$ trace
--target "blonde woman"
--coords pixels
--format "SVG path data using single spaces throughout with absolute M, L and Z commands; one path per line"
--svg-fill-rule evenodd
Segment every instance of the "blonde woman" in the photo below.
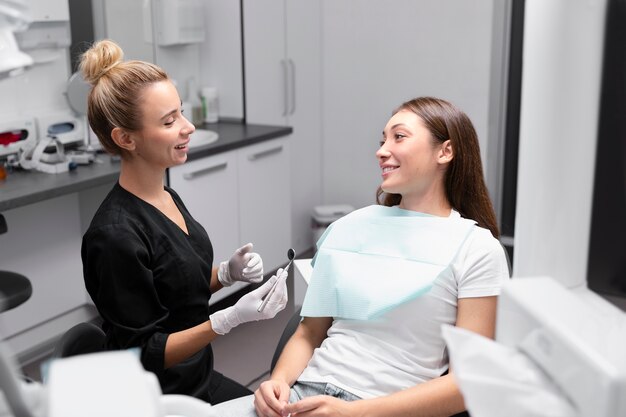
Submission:
M 188 146 L 194 127 L 182 113 L 180 98 L 174 85 L 162 69 L 150 63 L 139 61 L 124 61 L 122 49 L 112 41 L 104 40 L 95 44 L 83 54 L 80 68 L 85 80 L 92 85 L 88 100 L 88 121 L 106 152 L 122 157 L 119 179 L 100 206 L 83 238 L 82 255 L 85 285 L 103 320 L 107 349 L 140 348 L 142 364 L 156 374 L 164 392 L 191 395 L 214 404 L 251 393 L 247 388 L 215 371 L 210 343 L 219 335 L 223 335 L 241 323 L 272 318 L 285 307 L 287 299 L 286 276 L 280 271 L 263 285 L 242 297 L 235 305 L 209 315 L 208 300 L 214 292 L 237 281 L 257 283 L 263 279 L 263 265 L 260 256 L 252 251 L 252 243 L 236 250 L 231 258 L 213 267 L 213 248 L 205 229 L 193 218 L 176 192 L 162 183 L 167 168 L 182 164 L 187 160 Z M 264 310 L 257 313 L 258 304 L 278 278 L 280 283 Z

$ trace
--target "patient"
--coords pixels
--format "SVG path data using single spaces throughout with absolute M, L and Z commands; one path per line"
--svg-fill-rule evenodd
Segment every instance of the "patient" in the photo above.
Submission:
M 303 319 L 284 349 L 269 379 L 261 384 L 254 395 L 219 404 L 213 409 L 221 416 L 284 416 L 291 414 L 311 416 L 404 416 L 449 416 L 465 410 L 464 401 L 449 366 L 446 348 L 441 332 L 441 324 L 452 324 L 494 338 L 497 295 L 503 282 L 508 279 L 508 269 L 504 251 L 497 239 L 499 234 L 494 211 L 484 182 L 477 135 L 469 118 L 452 104 L 438 98 L 420 97 L 404 103 L 395 111 L 383 130 L 381 144 L 376 154 L 383 179 L 378 191 L 379 205 L 358 210 L 334 223 L 319 242 L 313 273 L 302 311 Z M 385 227 L 391 228 L 401 238 L 387 240 Z

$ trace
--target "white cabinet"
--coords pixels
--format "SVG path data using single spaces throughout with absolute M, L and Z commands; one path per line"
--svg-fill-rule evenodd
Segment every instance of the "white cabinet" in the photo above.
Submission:
M 214 249 L 214 265 L 229 258 L 237 248 L 248 242 L 254 243 L 254 250 L 262 256 L 265 271 L 269 272 L 287 262 L 286 253 L 290 243 L 289 170 L 288 139 L 281 138 L 189 162 L 181 166 L 174 167 L 169 170 L 169 184 L 181 197 L 185 205 L 194 218 L 207 230 Z M 211 303 L 218 301 L 244 287 L 241 282 L 216 293 L 211 299 Z
M 169 169 L 169 184 L 181 197 L 185 205 L 191 214 L 206 230 L 213 246 L 215 263 L 228 259 L 239 246 L 238 191 L 237 182 L 237 157 L 236 152 L 228 152 L 189 162 L 181 166 Z
M 245 105 L 246 123 L 261 123 L 279 125 L 287 125 L 288 102 L 287 104 L 289 83 L 287 71 L 289 70 L 286 52 L 285 15 L 284 0 L 244 0 L 243 2 L 245 91 Z
M 239 194 L 240 236 L 242 243 L 254 242 L 254 250 L 262 255 L 265 271 L 269 271 L 287 263 L 287 251 L 291 243 L 290 171 L 288 142 L 284 139 L 265 142 L 238 150 L 239 174 Z
M 20 306 L 0 314 L 0 336 L 7 339 L 14 353 L 21 354 L 56 336 L 65 329 L 64 317 L 74 311 L 80 310 L 87 300 L 83 278 L 80 255 L 81 243 L 80 216 L 77 193 L 73 193 L 2 212 L 8 224 L 8 232 L 0 236 L 0 269 L 16 272 L 27 277 L 32 283 L 32 296 Z
M 24 3 L 28 4 L 30 17 L 36 22 L 63 21 L 69 21 L 69 2 L 66 0 L 30 0 Z
M 189 162 L 169 170 L 169 184 L 181 197 L 185 205 L 193 217 L 206 229 L 212 244 L 214 252 L 214 266 L 218 266 L 219 262 L 227 260 L 240 245 L 239 232 L 237 169 L 237 153 L 233 151 Z M 211 304 L 228 296 L 244 286 L 239 283 L 221 290 L 211 297 Z
M 242 42 L 241 19 L 241 6 L 240 1 L 224 0 L 203 0 L 205 7 L 206 38 L 204 44 L 200 45 L 200 86 L 216 86 L 219 96 L 219 117 L 243 120 L 243 72 L 241 48 Z
M 291 202 L 292 232 L 291 241 L 295 250 L 300 253 L 313 246 L 310 225 L 312 207 L 321 203 L 321 152 L 322 148 L 321 101 L 321 27 L 320 23 L 321 3 L 317 0 L 243 0 L 246 122 L 293 126 L 294 132 L 289 142 L 292 168 Z

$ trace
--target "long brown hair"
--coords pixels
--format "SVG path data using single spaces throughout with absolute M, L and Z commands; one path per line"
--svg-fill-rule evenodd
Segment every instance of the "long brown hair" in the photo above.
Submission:
M 159 67 L 151 63 L 135 60 L 123 61 L 123 50 L 114 42 L 106 39 L 95 43 L 82 55 L 79 67 L 85 81 L 92 85 L 88 100 L 88 117 L 89 123 L 104 149 L 111 154 L 119 155 L 123 152 L 111 138 L 111 132 L 116 126 L 131 131 L 141 130 L 142 117 L 140 103 L 145 87 L 160 81 L 168 80 L 167 74 Z
M 404 103 L 395 110 L 393 114 L 401 110 L 408 110 L 414 112 L 422 120 L 424 125 L 430 132 L 434 142 L 441 143 L 450 140 L 454 156 L 447 169 L 445 177 L 445 190 L 447 199 L 453 208 L 460 213 L 462 217 L 474 220 L 479 226 L 490 230 L 495 239 L 499 237 L 499 231 L 494 210 L 484 179 L 478 138 L 472 122 L 466 114 L 450 103 L 444 100 L 431 97 L 419 97 Z M 402 198 L 400 194 L 391 194 L 385 193 L 380 186 L 377 191 L 377 203 L 387 206 L 394 206 L 399 204 Z

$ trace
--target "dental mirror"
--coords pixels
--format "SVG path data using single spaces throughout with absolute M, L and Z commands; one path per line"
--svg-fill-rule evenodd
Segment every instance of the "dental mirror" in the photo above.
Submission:
M 279 281 L 277 279 L 268 293 L 261 303 L 257 310 L 258 312 L 262 312 L 264 309 L 268 301 L 271 297 L 274 292 L 277 285 Z M 284 270 L 288 272 L 289 267 L 291 266 L 292 262 L 296 255 L 296 253 L 294 249 L 290 248 L 287 253 L 287 258 L 288 256 L 289 261 Z
M 287 256 L 289 260 L 289 262 L 285 268 L 283 269 L 288 271 L 289 268 L 292 262 L 296 255 L 295 250 L 292 248 L 290 248 L 287 253 Z

